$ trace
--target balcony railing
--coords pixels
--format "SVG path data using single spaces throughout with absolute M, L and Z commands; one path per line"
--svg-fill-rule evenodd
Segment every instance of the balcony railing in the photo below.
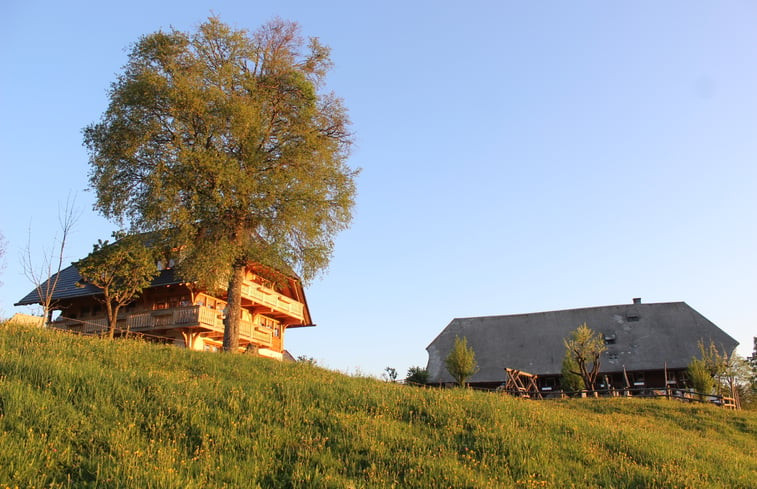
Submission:
M 253 282 L 245 282 L 242 287 L 242 296 L 252 300 L 257 303 L 268 307 L 277 312 L 283 313 L 299 320 L 304 320 L 304 305 L 300 302 L 278 293 L 274 290 Z
M 223 318 L 220 311 L 204 306 L 196 305 L 192 306 L 157 310 L 136 313 L 119 316 L 119 328 L 137 332 L 186 327 L 198 327 L 220 333 L 224 332 Z M 250 341 L 262 346 L 270 347 L 273 343 L 272 331 L 249 321 L 242 320 L 240 324 L 240 340 Z M 99 333 L 108 330 L 108 321 L 104 318 L 99 318 L 84 320 L 79 320 L 64 318 L 55 322 L 56 326 L 66 329 L 81 325 L 81 331 L 85 333 Z

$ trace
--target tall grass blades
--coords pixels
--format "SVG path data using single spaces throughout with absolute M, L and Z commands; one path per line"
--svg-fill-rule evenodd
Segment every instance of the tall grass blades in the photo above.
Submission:
M 203 353 L 131 340 L 110 341 L 73 336 L 55 331 L 0 325 L 0 488 L 435 488 L 754 488 L 757 471 L 757 414 L 750 412 L 681 404 L 675 401 L 630 399 L 583 399 L 537 402 L 463 389 L 438 390 L 413 388 L 366 378 L 354 378 L 306 364 L 287 364 L 250 356 Z

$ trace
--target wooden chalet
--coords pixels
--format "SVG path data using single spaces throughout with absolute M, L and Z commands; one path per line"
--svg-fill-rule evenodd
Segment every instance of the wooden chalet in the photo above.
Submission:
M 536 376 L 536 383 L 541 394 L 547 397 L 550 393 L 559 391 L 562 365 L 565 352 L 564 339 L 581 324 L 587 323 L 588 327 L 602 334 L 607 348 L 600 359 L 600 373 L 597 384 L 598 389 L 629 389 L 637 391 L 688 387 L 686 370 L 693 357 L 700 357 L 698 344 L 701 340 L 706 346 L 712 341 L 721 351 L 732 352 L 738 343 L 714 324 L 684 302 L 646 304 L 635 298 L 633 303 L 619 305 L 513 315 L 463 318 L 455 318 L 427 347 L 429 384 L 446 384 L 454 382 L 445 367 L 444 361 L 452 347 L 456 336 L 465 338 L 476 354 L 479 370 L 469 381 L 472 386 L 491 388 L 502 386 L 507 382 L 506 369 L 527 372 Z
M 135 301 L 120 310 L 118 320 L 119 335 L 128 332 L 141 333 L 153 339 L 197 350 L 215 351 L 222 347 L 224 328 L 223 320 L 226 309 L 225 292 L 198 291 L 180 278 L 172 268 L 165 268 L 158 262 L 160 273 Z M 242 290 L 242 313 L 240 329 L 240 350 L 254 349 L 260 355 L 280 360 L 287 357 L 284 347 L 284 339 L 287 329 L 313 326 L 301 281 L 293 275 L 273 283 L 263 278 L 262 266 L 249 264 Z M 100 289 L 90 284 L 83 284 L 76 267 L 72 265 L 62 271 L 53 295 L 54 307 L 60 313 L 50 326 L 70 331 L 92 334 L 108 331 L 108 323 Z M 40 304 L 38 292 L 34 290 L 14 305 Z

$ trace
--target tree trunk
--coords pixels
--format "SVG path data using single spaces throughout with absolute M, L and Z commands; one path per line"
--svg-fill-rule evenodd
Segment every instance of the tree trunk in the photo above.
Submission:
M 106 309 L 106 313 L 108 318 L 109 326 L 109 338 L 112 339 L 114 338 L 115 332 L 117 325 L 117 318 L 112 309 L 112 305 L 108 299 L 106 299 L 105 302 Z
M 238 353 L 240 329 L 241 315 L 241 293 L 245 272 L 245 263 L 235 263 L 233 267 L 227 291 L 227 307 L 226 316 L 224 320 L 224 330 L 223 351 L 227 352 Z
M 50 325 L 52 321 L 52 309 L 47 302 L 43 305 L 43 326 L 46 327 L 50 327 Z

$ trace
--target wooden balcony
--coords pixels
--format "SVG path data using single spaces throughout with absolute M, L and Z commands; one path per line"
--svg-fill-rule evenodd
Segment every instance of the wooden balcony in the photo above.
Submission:
M 200 305 L 190 306 L 141 312 L 132 314 L 120 315 L 118 325 L 120 329 L 151 334 L 156 334 L 158 331 L 177 328 L 192 328 L 198 331 L 206 330 L 222 335 L 224 331 L 223 319 L 221 311 Z M 273 343 L 273 331 L 248 321 L 242 320 L 240 326 L 240 340 L 244 342 L 251 342 L 264 347 L 271 347 Z M 108 330 L 108 321 L 104 318 L 94 318 L 85 320 L 63 319 L 55 322 L 55 326 L 65 329 L 71 329 L 80 325 L 82 333 L 100 333 Z
M 302 321 L 304 320 L 304 307 L 303 303 L 289 297 L 283 295 L 271 289 L 254 282 L 245 282 L 242 287 L 242 297 L 262 306 L 269 308 L 272 312 Z

